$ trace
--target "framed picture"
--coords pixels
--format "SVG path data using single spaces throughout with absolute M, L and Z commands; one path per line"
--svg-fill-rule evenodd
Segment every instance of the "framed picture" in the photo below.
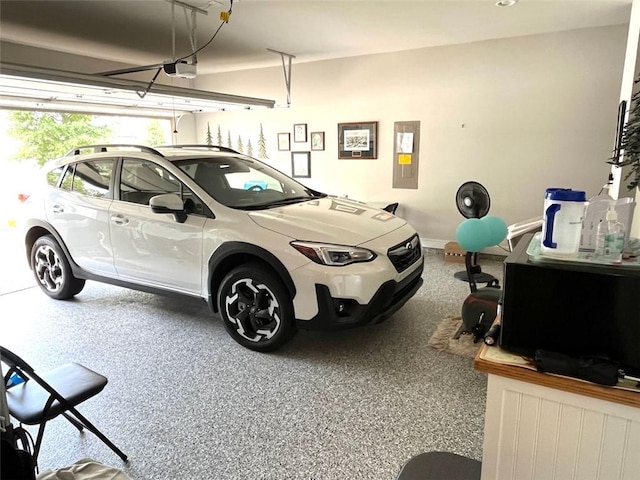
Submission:
M 294 124 L 294 142 L 298 142 L 298 143 L 307 141 L 307 124 Z
M 360 122 L 358 123 L 344 123 L 338 124 L 338 159 L 377 159 L 377 128 L 378 122 Z
M 310 136 L 311 142 L 311 150 L 318 150 L 320 151 L 325 149 L 324 144 L 324 132 L 311 132 Z
M 310 157 L 310 152 L 291 152 L 292 166 L 292 177 L 297 178 L 311 178 Z
M 278 133 L 278 150 L 281 151 L 289 151 L 290 149 L 290 134 L 288 133 Z

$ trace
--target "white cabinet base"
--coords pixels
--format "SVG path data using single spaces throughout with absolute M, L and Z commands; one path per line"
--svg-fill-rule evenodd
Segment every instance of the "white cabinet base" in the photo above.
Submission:
M 482 480 L 537 480 L 542 479 L 571 480 L 640 480 L 640 409 L 607 401 L 491 374 L 489 374 L 482 468 Z

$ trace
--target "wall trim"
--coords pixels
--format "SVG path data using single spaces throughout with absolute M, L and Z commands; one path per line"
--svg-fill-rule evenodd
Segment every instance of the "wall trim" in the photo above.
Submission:
M 444 250 L 445 245 L 451 240 L 446 240 L 423 238 L 421 237 L 420 239 L 422 247 L 425 248 L 437 249 Z M 493 246 L 495 247 L 490 247 L 483 250 L 482 253 L 487 254 L 505 256 L 505 257 L 509 255 L 508 247 L 502 248 L 499 246 Z

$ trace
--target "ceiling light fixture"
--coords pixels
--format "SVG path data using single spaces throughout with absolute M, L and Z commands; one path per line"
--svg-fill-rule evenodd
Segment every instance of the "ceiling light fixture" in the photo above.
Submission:
M 147 112 L 149 116 L 172 118 L 176 114 L 210 112 L 245 109 L 274 108 L 275 101 L 271 100 L 212 92 L 160 84 L 149 87 L 147 83 L 132 80 L 33 67 L 0 62 L 0 109 L 12 109 L 76 111 L 86 113 L 96 112 L 103 113 L 107 110 L 122 112 L 130 111 L 137 115 L 141 115 Z M 138 93 L 142 91 L 148 91 L 142 98 Z
M 500 0 L 496 2 L 495 5 L 499 7 L 510 7 L 518 3 L 518 0 Z

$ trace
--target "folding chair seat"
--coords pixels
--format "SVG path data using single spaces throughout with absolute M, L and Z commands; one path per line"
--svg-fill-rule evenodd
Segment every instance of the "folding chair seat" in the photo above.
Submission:
M 4 378 L 6 389 L 6 398 L 10 415 L 22 424 L 39 426 L 33 454 L 36 465 L 43 437 L 46 422 L 58 416 L 62 415 L 81 431 L 85 428 L 93 433 L 126 463 L 128 457 L 99 430 L 82 415 L 78 411 L 75 407 L 103 390 L 108 381 L 106 377 L 78 363 L 68 363 L 40 375 L 36 374 L 33 368 L 15 354 L 3 347 L 0 347 L 0 356 L 2 361 L 8 368 Z M 16 374 L 22 382 L 15 383 Z

